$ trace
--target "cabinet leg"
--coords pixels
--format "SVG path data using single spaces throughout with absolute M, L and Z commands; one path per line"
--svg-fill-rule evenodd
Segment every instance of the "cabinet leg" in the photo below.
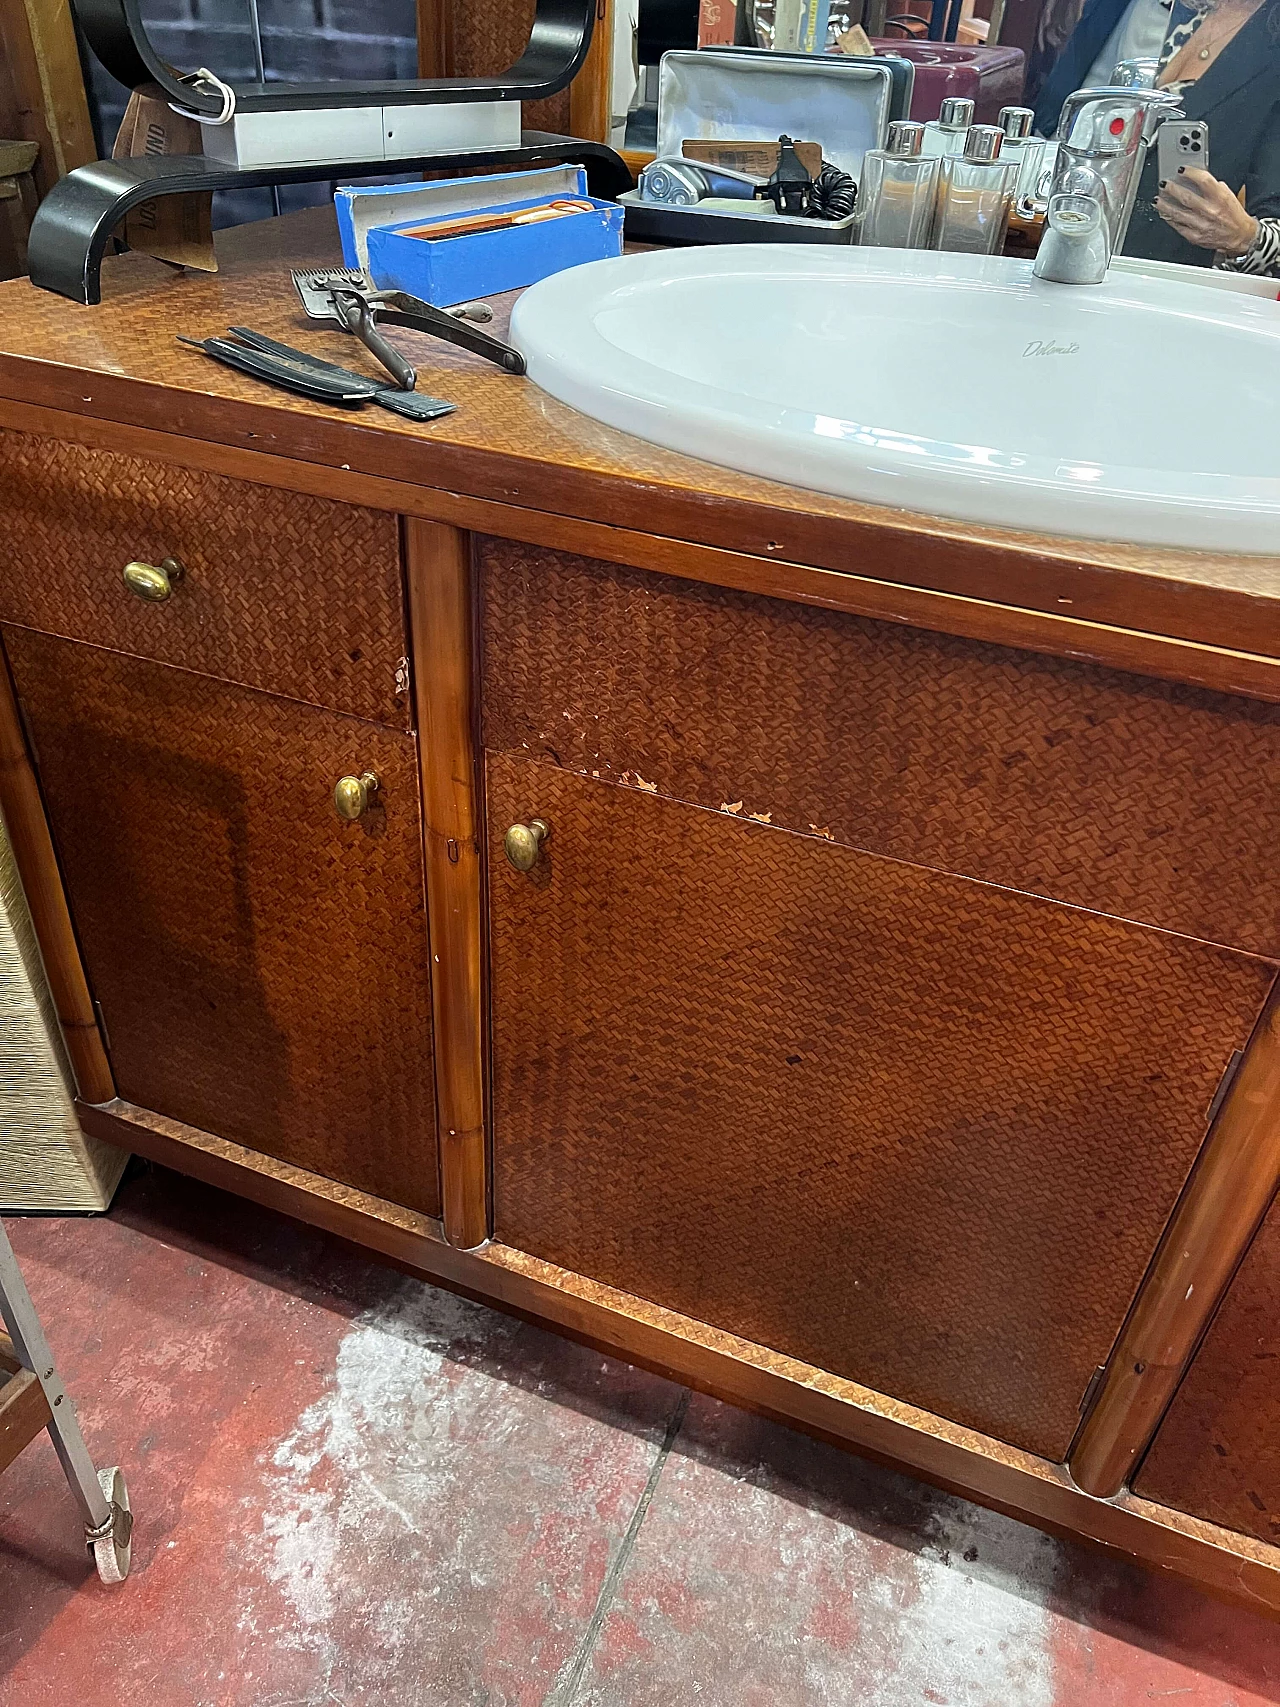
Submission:
M 1070 1455 L 1069 1468 L 1078 1487 L 1097 1497 L 1112 1499 L 1133 1478 L 1199 1342 L 1280 1186 L 1280 988 L 1275 986 L 1163 1236 Z
M 0 806 L 33 923 L 80 1099 L 91 1104 L 107 1102 L 115 1096 L 114 1083 L 83 968 L 35 773 L 27 750 L 6 659 L 0 655 Z
M 424 824 L 437 1101 L 444 1230 L 451 1245 L 470 1249 L 488 1238 L 488 1191 L 484 1115 L 484 1062 L 482 1008 L 482 906 L 472 626 L 472 582 L 469 535 L 445 525 L 405 519 L 405 549 Z

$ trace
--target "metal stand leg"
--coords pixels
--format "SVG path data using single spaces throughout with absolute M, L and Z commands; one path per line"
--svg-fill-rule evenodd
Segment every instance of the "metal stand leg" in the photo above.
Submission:
M 47 1429 L 83 1517 L 87 1540 L 103 1581 L 121 1581 L 128 1571 L 132 1518 L 122 1475 L 116 1468 L 96 1472 L 83 1438 L 73 1402 L 64 1387 L 2 1222 L 0 1222 L 0 1314 L 20 1362 L 35 1375 L 45 1394 L 52 1415 Z

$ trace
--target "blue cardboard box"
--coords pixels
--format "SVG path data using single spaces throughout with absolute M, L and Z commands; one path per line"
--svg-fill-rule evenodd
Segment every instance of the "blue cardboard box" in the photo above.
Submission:
M 553 273 L 588 261 L 617 256 L 622 252 L 624 210 L 615 203 L 596 200 L 587 194 L 585 169 L 571 166 L 467 179 L 338 189 L 335 200 L 346 265 L 367 267 L 378 289 L 401 289 L 437 306 L 447 306 L 527 286 Z M 518 212 L 566 197 L 587 202 L 590 209 L 533 224 L 439 239 L 406 235 L 406 231 L 472 214 Z

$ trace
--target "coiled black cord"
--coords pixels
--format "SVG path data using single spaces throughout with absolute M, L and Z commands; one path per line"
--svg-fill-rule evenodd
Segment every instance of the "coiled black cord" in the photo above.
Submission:
M 856 204 L 857 186 L 853 177 L 825 160 L 812 186 L 807 211 L 808 216 L 834 221 L 844 219 L 853 213 Z

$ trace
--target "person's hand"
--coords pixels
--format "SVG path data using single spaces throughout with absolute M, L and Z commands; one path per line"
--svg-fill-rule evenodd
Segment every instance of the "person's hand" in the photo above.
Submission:
M 1245 253 L 1258 236 L 1258 221 L 1248 214 L 1226 184 L 1197 168 L 1188 168 L 1164 182 L 1156 202 L 1156 212 L 1191 244 L 1234 258 Z

